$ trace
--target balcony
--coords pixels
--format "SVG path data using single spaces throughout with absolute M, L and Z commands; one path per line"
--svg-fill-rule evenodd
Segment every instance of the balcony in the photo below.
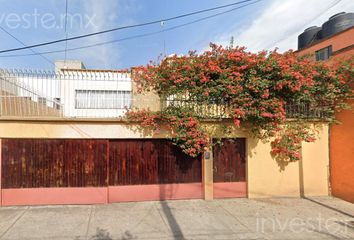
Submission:
M 229 102 L 210 100 L 206 102 L 194 101 L 185 96 L 179 97 L 170 97 L 163 101 L 155 94 L 151 93 L 141 94 L 134 93 L 132 83 L 129 72 L 114 71 L 72 70 L 63 70 L 59 72 L 8 70 L 0 70 L 0 119 L 9 119 L 13 118 L 30 119 L 110 119 L 116 119 L 123 116 L 127 108 L 148 108 L 154 111 L 164 110 L 168 107 L 182 107 L 190 109 L 197 114 L 200 118 L 209 119 L 224 119 L 231 118 L 231 108 Z M 308 104 L 290 104 L 285 106 L 286 113 L 288 118 L 307 119 L 325 119 L 330 117 L 324 107 L 312 107 Z
M 232 109 L 229 103 L 215 103 L 215 101 L 203 102 L 196 101 L 184 99 L 168 99 L 164 101 L 163 100 L 162 109 L 166 109 L 169 107 L 183 107 L 192 111 L 197 114 L 198 117 L 206 119 L 224 119 L 231 118 L 231 113 Z M 331 116 L 328 112 L 328 108 L 324 107 L 319 107 L 311 106 L 306 103 L 297 104 L 289 104 L 285 105 L 285 109 L 286 115 L 288 119 L 327 119 Z

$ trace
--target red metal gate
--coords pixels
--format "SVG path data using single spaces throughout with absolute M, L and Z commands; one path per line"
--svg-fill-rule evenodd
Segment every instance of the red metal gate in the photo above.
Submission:
M 213 154 L 214 174 L 213 178 L 214 184 L 214 198 L 244 197 L 246 197 L 247 193 L 246 184 L 246 161 L 245 146 L 246 138 L 237 138 L 235 139 L 222 139 L 220 144 L 216 144 L 213 148 Z

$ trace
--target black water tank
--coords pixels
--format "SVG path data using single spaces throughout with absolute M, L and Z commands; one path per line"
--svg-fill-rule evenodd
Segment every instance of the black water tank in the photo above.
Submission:
M 321 38 L 319 34 L 321 30 L 321 27 L 313 26 L 304 30 L 304 32 L 298 36 L 298 49 L 304 48 L 305 47 L 315 41 Z
M 323 38 L 325 38 L 342 31 L 353 26 L 354 26 L 354 13 L 348 13 L 343 12 L 336 14 L 329 18 L 329 20 L 325 22 L 322 26 L 322 34 Z

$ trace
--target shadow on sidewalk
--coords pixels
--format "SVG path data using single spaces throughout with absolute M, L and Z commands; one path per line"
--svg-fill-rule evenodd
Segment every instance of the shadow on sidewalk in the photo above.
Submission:
M 137 237 L 135 237 L 128 231 L 124 232 L 121 237 L 117 238 L 112 238 L 111 235 L 108 230 L 102 229 L 97 227 L 95 235 L 92 236 L 88 238 L 85 239 L 90 240 L 130 240 L 137 239 Z M 79 237 L 77 237 L 73 240 L 81 240 L 81 238 Z
M 344 215 L 354 219 L 354 215 L 352 215 L 350 214 L 335 208 L 320 202 L 309 198 L 304 196 L 303 199 L 310 201 L 326 208 L 332 210 L 336 212 Z
M 175 239 L 185 239 L 185 238 L 181 229 L 174 215 L 171 210 L 170 206 L 169 206 L 167 201 L 163 201 L 169 193 L 167 191 L 164 184 L 161 184 L 160 187 L 160 204 L 162 208 L 162 210 L 168 222 L 168 224 L 172 232 Z M 172 191 L 170 188 L 171 192 L 173 192 L 173 188 Z

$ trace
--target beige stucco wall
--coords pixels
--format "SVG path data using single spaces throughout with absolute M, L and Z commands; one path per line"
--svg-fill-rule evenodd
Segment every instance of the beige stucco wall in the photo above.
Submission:
M 299 165 L 297 162 L 288 164 L 282 171 L 281 168 L 278 164 L 272 157 L 270 153 L 271 147 L 269 142 L 263 142 L 257 139 L 250 137 L 246 130 L 244 131 L 234 128 L 232 123 L 226 124 L 209 123 L 208 126 L 208 131 L 212 133 L 213 136 L 218 137 L 237 137 L 246 138 L 247 148 L 247 183 L 248 197 L 251 198 L 280 197 L 296 197 L 300 196 L 299 177 Z M 222 126 L 228 126 L 230 129 L 230 134 L 224 135 L 220 135 Z
M 299 166 L 298 162 L 289 163 L 282 171 L 281 168 L 278 164 L 272 157 L 270 153 L 271 148 L 270 143 L 265 143 L 255 139 L 248 139 L 247 149 L 248 151 L 248 197 L 251 198 L 278 197 L 296 197 L 300 196 L 299 173 Z
M 152 111 L 160 111 L 161 109 L 161 100 L 159 96 L 156 93 L 152 91 L 139 93 L 135 82 L 132 82 L 132 89 L 133 93 L 132 106 L 133 109 L 149 109 Z
M 319 123 L 312 126 L 318 130 L 317 139 L 315 142 L 309 143 L 304 142 L 302 145 L 302 162 L 292 162 L 284 166 L 282 170 L 277 162 L 273 159 L 269 153 L 271 148 L 269 143 L 264 143 L 254 139 L 249 139 L 247 146 L 248 146 L 248 194 L 250 198 L 269 197 L 298 197 L 302 191 L 305 196 L 326 196 L 329 194 L 328 187 L 329 178 L 328 173 L 329 160 L 328 133 L 328 125 Z
M 319 124 L 315 126 L 319 132 L 318 136 L 316 141 L 312 143 L 303 143 L 302 156 L 303 161 L 302 162 L 303 167 L 304 191 L 305 196 L 324 196 L 329 194 L 329 185 L 328 187 L 329 179 L 329 146 L 328 125 Z
M 118 122 L 114 123 L 102 122 L 99 123 L 95 122 L 90 123 L 70 122 L 0 122 L 0 137 L 3 138 L 67 138 L 71 139 L 76 138 L 93 138 L 91 139 L 100 138 L 140 138 L 144 135 L 134 125 L 124 124 Z M 150 135 L 145 137 L 151 137 Z
M 247 177 L 248 197 L 252 198 L 273 197 L 300 197 L 300 185 L 304 186 L 305 195 L 309 196 L 328 195 L 327 179 L 328 155 L 328 128 L 325 124 L 319 131 L 319 139 L 313 143 L 304 143 L 303 148 L 303 184 L 300 184 L 299 162 L 288 163 L 282 170 L 277 162 L 270 156 L 270 143 L 265 142 L 249 137 L 247 132 L 233 127 L 232 123 L 218 122 L 212 122 L 202 125 L 210 131 L 213 137 L 241 137 L 247 138 Z M 70 122 L 66 121 L 56 122 L 0 121 L 0 138 L 108 138 L 112 139 L 119 138 L 163 138 L 168 137 L 165 131 L 162 130 L 159 134 L 152 136 L 149 131 L 141 131 L 137 125 L 120 122 Z M 230 133 L 222 136 L 220 136 L 221 128 L 226 126 L 230 126 Z

